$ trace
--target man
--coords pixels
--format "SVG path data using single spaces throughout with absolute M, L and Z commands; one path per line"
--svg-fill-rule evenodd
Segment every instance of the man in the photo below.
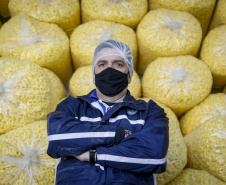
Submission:
M 57 106 L 56 111 L 48 115 L 48 136 L 49 144 L 47 152 L 51 157 L 59 158 L 56 173 L 56 185 L 149 185 L 156 184 L 155 173 L 163 173 L 166 169 L 166 157 L 169 139 L 168 132 L 168 119 L 163 109 L 151 100 L 147 103 L 141 100 L 135 100 L 127 89 L 128 84 L 131 80 L 133 72 L 133 61 L 132 52 L 126 44 L 113 40 L 109 40 L 102 43 L 95 49 L 93 63 L 93 82 L 97 87 L 87 95 L 75 98 L 70 96 L 63 101 Z

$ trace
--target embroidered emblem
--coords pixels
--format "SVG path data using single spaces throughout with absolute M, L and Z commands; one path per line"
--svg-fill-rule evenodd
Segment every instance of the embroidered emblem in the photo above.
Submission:
M 127 114 L 129 115 L 133 115 L 137 113 L 137 110 L 131 109 L 127 109 Z

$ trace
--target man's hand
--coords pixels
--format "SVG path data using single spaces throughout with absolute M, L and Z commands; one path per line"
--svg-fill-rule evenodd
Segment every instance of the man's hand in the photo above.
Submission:
M 65 156 L 61 158 L 65 160 L 72 158 L 76 158 L 81 161 L 89 161 L 89 151 L 86 152 L 80 155 L 76 156 Z
M 132 132 L 128 130 L 125 129 L 124 131 L 125 133 L 125 138 L 130 135 L 132 134 Z
M 72 156 L 74 157 L 81 161 L 88 161 L 89 162 L 90 161 L 89 156 L 89 151 L 84 152 L 83 154 L 76 156 Z M 70 158 L 71 157 L 65 156 L 61 158 L 65 160 L 66 160 Z M 97 155 L 95 152 L 95 158 L 96 160 L 96 155 Z
M 86 152 L 80 155 L 74 157 L 81 161 L 90 161 L 89 156 L 89 151 L 86 151 Z

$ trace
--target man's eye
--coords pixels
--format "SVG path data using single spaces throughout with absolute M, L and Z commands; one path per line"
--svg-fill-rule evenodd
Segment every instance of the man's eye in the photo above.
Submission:
M 120 63 L 117 63 L 118 68 L 119 67 L 120 67 L 124 66 Z
M 104 66 L 104 64 L 99 64 L 99 68 L 100 67 Z

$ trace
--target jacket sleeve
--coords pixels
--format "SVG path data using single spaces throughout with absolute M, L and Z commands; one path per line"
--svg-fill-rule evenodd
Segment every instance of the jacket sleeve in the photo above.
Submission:
M 97 154 L 97 163 L 101 165 L 128 171 L 136 173 L 144 173 L 148 172 L 157 173 L 161 173 L 166 170 L 167 150 L 168 150 L 169 138 L 168 119 L 162 108 L 152 101 L 148 103 L 150 103 L 149 112 L 143 128 L 139 131 L 127 137 L 120 143 L 116 145 L 109 147 L 105 147 L 101 146 L 96 148 Z
M 99 146 L 107 146 L 115 144 L 116 141 L 119 142 L 119 138 L 124 138 L 124 129 L 121 127 L 102 125 L 94 126 L 88 122 L 80 121 L 72 111 L 74 108 L 71 103 L 69 99 L 67 99 L 61 103 L 57 106 L 56 111 L 51 113 L 47 117 L 47 129 L 49 145 L 48 144 L 47 154 L 54 158 L 57 158 L 65 156 L 72 156 L 79 155 L 88 150 L 92 148 L 95 148 Z

